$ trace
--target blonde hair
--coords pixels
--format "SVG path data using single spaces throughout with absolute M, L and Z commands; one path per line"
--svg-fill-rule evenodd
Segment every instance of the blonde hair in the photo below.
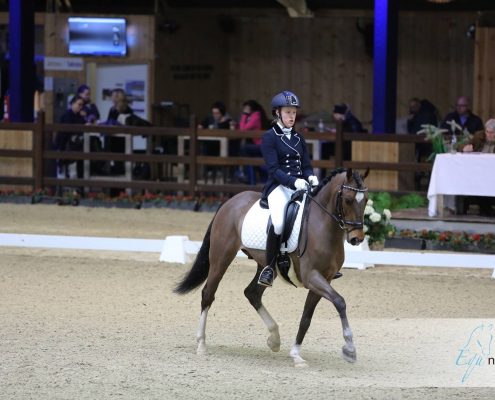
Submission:
M 485 128 L 486 130 L 495 131 L 495 119 L 491 118 L 493 119 L 489 119 L 485 124 Z

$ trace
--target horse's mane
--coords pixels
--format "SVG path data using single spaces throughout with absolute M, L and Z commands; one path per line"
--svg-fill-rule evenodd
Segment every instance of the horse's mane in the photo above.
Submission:
M 343 168 L 340 167 L 331 171 L 330 175 L 326 176 L 327 177 L 323 178 L 319 185 L 314 189 L 312 194 L 314 195 L 314 196 L 318 194 L 323 187 L 332 180 L 332 178 L 341 173 L 347 171 L 347 169 Z M 361 176 L 358 171 L 354 170 L 353 170 L 352 174 L 353 178 L 358 186 L 358 188 L 362 188 L 363 186 L 363 180 Z

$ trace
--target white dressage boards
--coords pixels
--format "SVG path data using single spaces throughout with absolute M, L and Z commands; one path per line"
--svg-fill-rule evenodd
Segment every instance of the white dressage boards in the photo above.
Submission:
M 179 263 L 187 263 L 191 261 L 201 246 L 201 242 L 189 240 L 187 236 L 168 236 L 163 240 L 74 236 L 37 235 L 23 234 L 10 234 L 0 233 L 0 246 L 46 248 L 54 248 L 90 250 L 128 251 L 160 253 L 160 261 Z M 366 241 L 358 246 L 352 246 L 345 243 L 345 268 L 354 268 L 363 269 L 374 266 L 376 264 L 382 265 L 453 268 L 484 268 L 493 269 L 492 276 L 495 280 L 495 255 L 459 253 L 409 252 L 377 251 L 370 251 Z M 237 257 L 246 257 L 244 253 L 239 252 Z

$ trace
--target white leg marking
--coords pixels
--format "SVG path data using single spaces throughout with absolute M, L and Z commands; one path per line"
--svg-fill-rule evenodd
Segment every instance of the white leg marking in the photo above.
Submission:
M 272 351 L 277 352 L 280 350 L 280 338 L 278 325 L 268 312 L 264 306 L 262 305 L 257 311 L 263 321 L 268 329 L 270 333 L 270 335 L 267 340 L 267 345 Z
M 300 352 L 301 346 L 296 344 L 294 344 L 291 349 L 290 351 L 290 355 L 292 358 L 294 362 L 294 366 L 297 367 L 307 367 L 308 365 L 304 359 L 300 356 Z
M 197 352 L 198 355 L 205 355 L 206 353 L 205 335 L 207 316 L 209 308 L 207 306 L 201 314 L 200 318 L 200 322 L 196 336 L 197 342 L 198 343 Z

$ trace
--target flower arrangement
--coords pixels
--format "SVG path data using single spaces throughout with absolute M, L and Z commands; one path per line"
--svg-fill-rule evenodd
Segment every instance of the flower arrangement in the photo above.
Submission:
M 446 152 L 446 145 L 444 141 L 444 134 L 450 131 L 447 129 L 442 129 L 433 125 L 427 124 L 423 124 L 421 130 L 416 133 L 419 134 L 426 134 L 425 141 L 431 141 L 433 150 L 427 160 L 428 161 L 434 161 L 436 154 L 441 154 Z M 453 120 L 445 122 L 450 126 L 451 140 L 449 144 L 451 151 L 455 152 L 458 146 L 468 143 L 471 138 L 469 131 L 465 128 L 463 128 Z
M 388 237 L 393 233 L 394 229 L 392 225 L 390 224 L 391 214 L 390 210 L 385 208 L 380 212 L 373 207 L 373 200 L 369 199 L 364 212 L 364 232 L 368 240 L 369 245 L 371 246 L 378 243 L 383 243 L 387 237 Z
M 395 232 L 395 236 L 405 238 L 410 238 L 423 239 L 436 245 L 439 249 L 454 250 L 465 250 L 469 251 L 488 250 L 495 251 L 495 233 L 488 233 L 482 234 L 463 231 L 439 231 L 425 230 L 417 231 L 406 229 Z

